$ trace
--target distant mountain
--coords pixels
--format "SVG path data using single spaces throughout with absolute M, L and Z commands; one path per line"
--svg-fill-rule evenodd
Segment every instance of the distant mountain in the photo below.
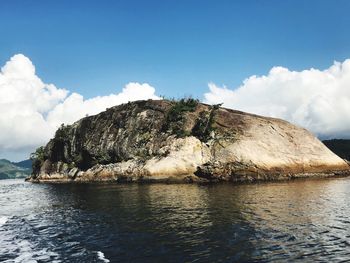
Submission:
M 23 167 L 17 165 L 5 159 L 0 159 L 0 179 L 7 179 L 24 178 L 30 175 L 32 170 L 31 168 Z M 28 162 L 26 161 L 22 161 L 25 163 L 20 165 L 28 165 Z M 18 162 L 21 163 L 23 162 Z
M 26 159 L 28 160 L 24 160 L 19 162 L 12 162 L 12 164 L 14 164 L 16 166 L 24 168 L 32 169 L 32 161 L 30 159 Z
M 324 140 L 323 142 L 329 149 L 342 158 L 347 160 L 350 161 L 350 140 L 342 139 L 333 139 L 331 140 Z

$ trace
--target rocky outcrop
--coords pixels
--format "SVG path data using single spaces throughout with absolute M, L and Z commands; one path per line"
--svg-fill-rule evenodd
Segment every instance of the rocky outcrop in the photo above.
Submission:
M 97 115 L 84 118 L 73 124 L 59 128 L 55 136 L 45 147 L 39 148 L 33 156 L 33 173 L 29 180 L 35 182 L 74 182 L 111 181 L 115 182 L 132 181 L 142 182 L 149 181 L 183 182 L 210 181 L 249 181 L 274 180 L 304 177 L 349 175 L 349 165 L 323 145 L 319 140 L 306 130 L 279 119 L 269 118 L 209 105 L 203 104 L 191 99 L 177 101 L 159 100 L 138 101 L 113 107 Z

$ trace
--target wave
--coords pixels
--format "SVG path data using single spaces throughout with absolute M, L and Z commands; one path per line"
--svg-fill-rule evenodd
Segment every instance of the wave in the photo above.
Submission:
M 110 260 L 106 258 L 105 257 L 104 253 L 100 251 L 97 251 L 97 253 L 98 259 L 99 259 L 104 262 L 110 262 Z
M 8 217 L 4 216 L 0 216 L 0 226 L 4 225 L 8 220 Z

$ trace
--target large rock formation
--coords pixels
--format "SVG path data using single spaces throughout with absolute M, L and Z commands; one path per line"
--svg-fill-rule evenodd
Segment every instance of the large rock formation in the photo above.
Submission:
M 253 181 L 286 179 L 298 177 L 330 176 L 345 175 L 349 174 L 349 165 L 333 153 L 308 131 L 279 119 L 263 117 L 242 112 L 199 103 L 191 99 L 177 101 L 159 100 L 138 101 L 113 107 L 97 115 L 84 118 L 71 125 L 59 128 L 55 136 L 45 147 L 39 148 L 33 156 L 33 173 L 29 180 L 36 182 L 61 182 L 72 181 L 76 182 L 97 181 L 188 181 Z

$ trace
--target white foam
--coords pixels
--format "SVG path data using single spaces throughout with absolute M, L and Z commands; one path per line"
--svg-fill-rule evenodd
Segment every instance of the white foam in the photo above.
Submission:
M 104 262 L 110 262 L 110 260 L 106 258 L 105 257 L 104 253 L 100 251 L 97 251 L 97 253 L 98 259 L 99 259 Z
M 2 216 L 0 216 L 0 226 L 4 225 L 8 220 L 8 217 Z
M 40 250 L 36 250 L 32 248 L 32 244 L 29 241 L 25 240 L 21 240 L 16 242 L 16 246 L 19 251 L 17 256 L 14 260 L 9 262 L 18 263 L 35 263 L 43 261 L 48 262 L 62 262 L 59 260 L 52 260 L 52 257 L 58 257 L 58 254 L 53 252 L 48 251 L 46 247 Z

